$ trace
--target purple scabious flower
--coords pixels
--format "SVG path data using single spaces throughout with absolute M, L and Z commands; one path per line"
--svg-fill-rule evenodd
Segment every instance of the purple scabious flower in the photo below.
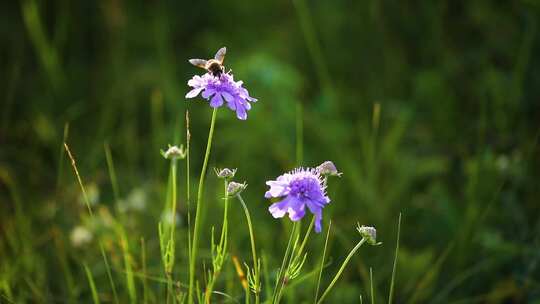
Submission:
M 256 102 L 257 99 L 250 97 L 248 91 L 243 86 L 243 81 L 234 81 L 233 75 L 229 73 L 223 73 L 219 76 L 215 76 L 209 73 L 202 75 L 203 76 L 196 75 L 188 81 L 188 85 L 193 89 L 186 94 L 186 98 L 193 98 L 197 96 L 202 92 L 201 96 L 210 102 L 210 106 L 214 108 L 221 107 L 225 101 L 227 105 L 231 110 L 235 111 L 238 119 L 243 120 L 247 120 L 247 111 L 250 110 L 251 106 L 250 102 Z
M 321 231 L 322 209 L 330 202 L 330 198 L 326 194 L 326 183 L 324 179 L 316 169 L 310 168 L 299 168 L 280 176 L 275 180 L 265 182 L 270 188 L 265 194 L 265 198 L 282 198 L 282 200 L 273 204 L 268 208 L 274 218 L 282 218 L 287 212 L 291 221 L 298 221 L 304 217 L 306 206 L 315 217 L 315 230 L 317 233 Z

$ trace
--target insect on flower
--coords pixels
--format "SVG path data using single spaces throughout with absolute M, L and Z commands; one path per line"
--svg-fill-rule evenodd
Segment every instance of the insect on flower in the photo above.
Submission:
M 226 47 L 223 47 L 218 50 L 213 59 L 203 60 L 205 59 L 190 59 L 189 62 L 193 65 L 202 68 L 206 70 L 211 74 L 216 77 L 218 77 L 224 72 L 224 68 L 223 63 L 225 57 L 226 51 Z

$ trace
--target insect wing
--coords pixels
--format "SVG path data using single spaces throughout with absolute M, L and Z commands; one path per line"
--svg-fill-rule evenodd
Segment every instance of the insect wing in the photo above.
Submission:
M 206 66 L 207 60 L 199 59 L 190 59 L 189 61 L 192 65 L 203 68 L 203 70 Z
M 223 62 L 225 57 L 226 51 L 226 47 L 223 47 L 219 49 L 215 55 L 214 59 L 218 61 L 221 65 Z

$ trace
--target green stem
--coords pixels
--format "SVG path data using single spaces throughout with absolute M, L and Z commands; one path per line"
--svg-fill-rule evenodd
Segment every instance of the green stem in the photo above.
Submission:
M 177 171 L 177 162 L 176 158 L 171 160 L 172 186 L 172 224 L 170 234 L 170 240 L 172 248 L 171 249 L 172 253 L 171 258 L 172 260 L 170 266 L 169 272 L 171 273 L 174 265 L 175 255 L 175 238 L 176 222 L 177 200 L 177 185 L 176 181 Z
M 253 227 L 249 211 L 241 195 L 237 193 L 237 197 L 241 203 L 247 220 L 250 237 L 252 254 L 253 262 L 254 284 L 256 290 L 254 290 L 255 296 L 255 304 L 259 304 L 260 301 L 259 296 L 259 270 L 255 244 L 255 239 L 253 231 Z
M 194 223 L 194 228 L 193 233 L 191 253 L 191 258 L 189 270 L 189 279 L 188 302 L 189 304 L 193 304 L 193 296 L 195 273 L 195 263 L 197 259 L 200 219 L 200 210 L 202 201 L 202 197 L 204 190 L 204 184 L 207 166 L 211 148 L 214 129 L 217 111 L 217 108 L 214 108 L 212 115 L 211 123 L 209 133 L 205 155 L 199 181 L 197 196 L 196 211 Z
M 320 286 L 321 279 L 324 266 L 325 259 L 328 243 L 330 233 L 332 222 L 330 221 L 327 234 L 326 237 L 323 251 L 323 255 L 321 259 L 321 263 L 316 287 L 315 299 L 315 303 L 317 302 Z
M 190 189 L 190 145 L 191 135 L 189 125 L 189 113 L 187 110 L 185 117 L 186 123 L 186 199 L 187 209 L 188 239 L 188 264 L 191 265 L 191 252 L 192 248 L 191 231 L 191 209 L 190 196 L 191 198 Z
M 218 254 L 221 255 L 219 265 L 213 263 L 214 267 L 213 271 L 212 276 L 209 280 L 207 287 L 205 291 L 205 303 L 210 304 L 214 284 L 221 271 L 223 261 L 226 255 L 227 240 L 228 222 L 228 199 L 227 193 L 228 183 L 227 179 L 224 179 L 224 209 L 223 220 L 220 239 L 218 247 L 219 249 Z M 212 246 L 214 246 L 213 234 L 212 236 Z
M 228 182 L 225 178 L 224 183 L 224 210 L 222 228 L 220 240 L 220 246 L 221 246 L 223 250 L 225 250 L 227 234 L 228 230 L 228 201 L 229 199 L 227 194 Z
M 296 256 L 296 258 L 301 258 L 302 253 L 305 246 L 307 244 L 307 240 L 308 240 L 312 229 L 314 225 L 315 220 L 315 216 L 313 216 L 311 221 L 308 227 L 305 235 L 301 245 Z
M 292 241 L 295 235 L 295 231 L 297 230 L 298 222 L 294 222 L 293 225 L 286 250 L 283 259 L 282 264 L 279 270 L 275 285 L 273 294 L 272 298 L 272 302 L 273 304 L 278 303 L 278 301 L 283 281 L 282 277 L 286 271 L 285 267 L 287 263 L 289 254 L 291 247 Z
M 366 239 L 362 238 L 358 243 L 351 251 L 346 258 L 340 268 L 331 282 L 324 292 L 321 297 L 317 302 L 317 304 L 321 303 L 328 294 L 339 278 L 343 272 L 349 261 L 359 248 L 365 243 Z
M 177 194 L 176 189 L 177 161 L 174 157 L 171 161 L 171 181 L 172 187 L 171 204 L 171 208 L 172 224 L 170 228 L 169 236 L 170 238 L 169 242 L 170 250 L 170 259 L 167 263 L 166 275 L 167 279 L 167 299 L 166 303 L 168 303 L 172 294 L 172 301 L 174 304 L 175 300 L 173 289 L 173 281 L 172 274 L 174 266 L 175 256 L 175 245 L 176 211 L 177 200 L 176 197 Z

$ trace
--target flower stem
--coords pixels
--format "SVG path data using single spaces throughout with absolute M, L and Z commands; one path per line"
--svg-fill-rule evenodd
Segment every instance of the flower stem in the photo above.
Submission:
M 192 242 L 191 255 L 191 259 L 189 269 L 189 279 L 188 302 L 189 304 L 193 304 L 193 296 L 195 273 L 195 263 L 197 259 L 200 219 L 200 211 L 203 193 L 204 191 L 204 184 L 207 166 L 211 148 L 216 116 L 217 112 L 217 108 L 214 108 L 212 115 L 206 150 L 202 168 L 199 181 L 197 196 L 196 209 Z
M 329 223 L 328 231 L 326 236 L 325 243 L 323 251 L 323 254 L 321 259 L 321 263 L 318 276 L 316 288 L 315 297 L 315 303 L 317 302 L 320 286 L 321 279 L 324 266 L 325 258 L 328 245 L 328 242 L 331 228 L 332 222 L 331 220 Z
M 172 224 L 170 233 L 171 251 L 171 260 L 169 272 L 171 273 L 174 265 L 175 255 L 175 238 L 176 222 L 177 200 L 177 187 L 176 183 L 177 169 L 177 159 L 171 160 L 172 190 L 172 210 L 171 208 L 172 216 Z
M 229 199 L 227 194 L 228 182 L 225 178 L 224 185 L 224 210 L 222 228 L 221 232 L 220 243 L 219 243 L 223 250 L 226 250 L 227 239 L 228 229 L 228 201 Z
M 190 168 L 190 145 L 191 137 L 189 119 L 189 111 L 186 110 L 185 116 L 186 130 L 186 199 L 187 209 L 188 241 L 188 264 L 191 265 L 191 250 L 192 246 L 191 233 L 191 205 L 190 201 L 191 197 L 190 186 L 190 177 L 191 173 Z
M 255 291 L 254 289 L 255 297 L 255 304 L 259 304 L 260 301 L 259 296 L 259 284 L 260 286 L 259 277 L 259 263 L 257 257 L 255 243 L 255 239 L 253 231 L 253 227 L 249 211 L 241 195 L 237 193 L 237 197 L 241 203 L 247 220 L 250 237 L 252 253 L 253 263 L 253 269 L 254 279 Z
M 347 265 L 349 261 L 359 248 L 365 243 L 366 239 L 364 238 L 363 237 L 351 251 L 346 258 L 340 268 L 331 282 L 317 302 L 317 304 L 321 303 L 328 294 L 335 284 L 340 277 L 342 273 Z
M 169 242 L 170 253 L 169 259 L 167 262 L 166 277 L 167 275 L 167 303 L 169 303 L 169 299 L 172 295 L 173 302 L 175 302 L 173 292 L 173 281 L 172 274 L 174 266 L 175 258 L 175 236 L 176 224 L 177 192 L 176 186 L 177 166 L 177 161 L 174 157 L 171 161 L 171 184 L 172 188 L 171 201 L 171 208 L 172 224 L 170 228 L 169 237 L 170 237 Z
M 304 248 L 307 243 L 307 241 L 309 238 L 311 231 L 313 228 L 315 220 L 315 216 L 313 216 L 311 221 L 308 227 L 305 235 L 301 245 L 297 253 L 296 258 L 301 258 L 302 253 Z
M 224 210 L 222 227 L 221 232 L 220 240 L 218 244 L 217 249 L 219 257 L 217 262 L 214 260 L 215 258 L 213 254 L 213 272 L 211 277 L 208 282 L 205 292 L 205 303 L 210 304 L 210 302 L 215 282 L 219 275 L 225 258 L 227 254 L 227 246 L 228 224 L 228 202 L 229 198 L 227 194 L 228 183 L 227 179 L 224 179 Z M 212 246 L 216 246 L 214 244 L 213 235 L 212 236 Z
M 293 225 L 288 242 L 288 243 L 283 259 L 282 264 L 279 270 L 274 289 L 272 297 L 272 302 L 270 303 L 276 304 L 274 303 L 279 303 L 279 299 L 282 285 L 283 285 L 283 278 L 282 276 L 284 275 L 286 271 L 285 267 L 286 267 L 289 255 L 291 248 L 292 241 L 295 235 L 296 229 L 297 231 L 298 222 L 294 222 Z

